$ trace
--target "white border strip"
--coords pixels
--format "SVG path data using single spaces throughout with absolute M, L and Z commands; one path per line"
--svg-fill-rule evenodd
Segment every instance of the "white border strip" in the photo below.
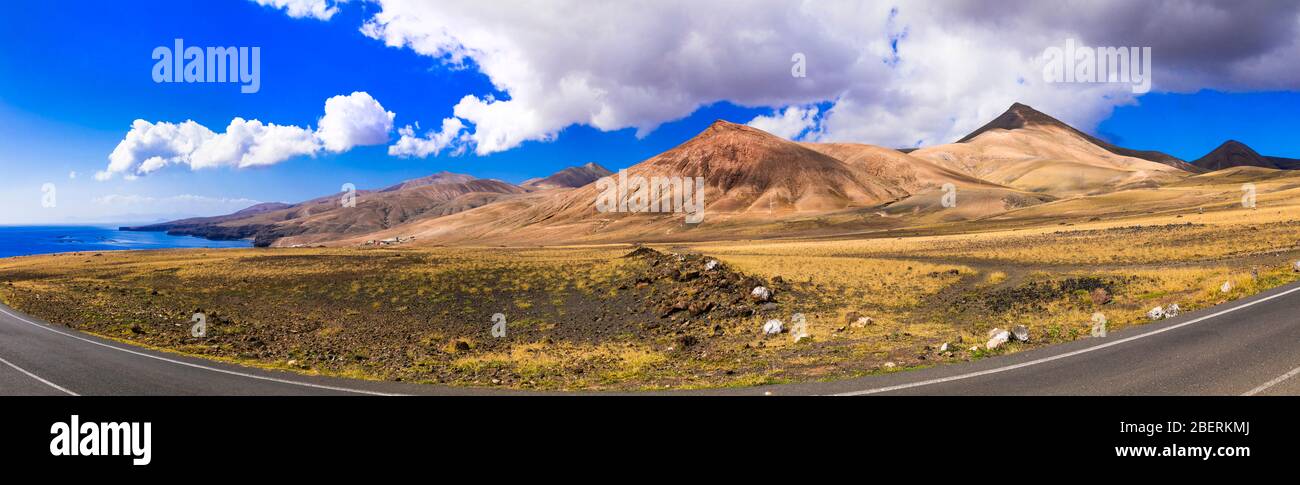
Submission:
M 0 363 L 5 364 L 34 379 L 50 387 L 72 396 L 78 396 L 78 394 L 38 376 L 37 375 L 22 368 L 0 357 Z
M 100 346 L 136 355 L 184 366 L 248 378 L 306 387 L 320 389 L 369 395 L 386 396 L 396 396 L 401 394 L 394 394 L 309 383 L 251 374 L 212 367 L 149 354 L 107 344 L 64 332 L 29 320 L 0 307 L 1 312 L 31 325 L 54 333 Z
M 854 396 L 875 394 L 936 384 L 972 378 L 1014 370 L 1070 357 L 1118 345 L 1187 326 L 1290 294 L 1300 291 L 1300 286 L 1276 294 L 1178 324 L 1118 340 L 1082 349 L 1012 365 L 936 379 L 872 389 L 834 394 L 836 396 Z M 1295 369 L 1292 373 L 1300 373 L 1300 369 Z M 1271 382 L 1265 386 L 1270 386 L 1277 383 Z M 1290 374 L 1277 381 L 1285 380 Z

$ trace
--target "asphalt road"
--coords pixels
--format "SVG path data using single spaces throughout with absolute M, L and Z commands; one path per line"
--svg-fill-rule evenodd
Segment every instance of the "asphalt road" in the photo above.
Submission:
M 842 381 L 668 393 L 671 394 L 795 395 L 1300 395 L 1300 284 L 1293 284 L 1220 306 L 1094 338 L 979 361 Z M 507 391 L 344 379 L 264 370 L 159 352 L 114 342 L 39 321 L 0 304 L 0 395 L 291 395 L 514 394 Z

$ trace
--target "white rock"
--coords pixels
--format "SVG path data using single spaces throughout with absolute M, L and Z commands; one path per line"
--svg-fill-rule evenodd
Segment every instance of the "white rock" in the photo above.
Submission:
M 1226 281 L 1221 285 L 1220 290 L 1223 293 L 1227 293 L 1231 291 L 1232 289 L 1232 285 L 1230 281 Z
M 751 292 L 751 298 L 757 301 L 767 301 L 771 299 L 772 293 L 770 290 L 763 286 L 756 286 Z
M 716 260 L 710 260 L 706 262 L 705 266 L 705 270 L 712 270 L 716 268 L 720 261 Z
M 1294 262 L 1293 266 L 1293 270 L 1297 272 L 1300 272 L 1300 260 L 1298 260 Z
M 1008 331 L 999 329 L 994 329 L 995 332 L 986 344 L 986 349 L 992 350 L 999 347 L 1007 342 L 1011 336 Z
M 764 324 L 763 329 L 764 334 L 771 335 L 779 334 L 783 332 L 784 328 L 783 323 L 779 320 L 775 319 L 771 319 Z
M 863 328 L 868 325 L 872 324 L 874 320 L 869 317 L 861 317 L 851 324 L 852 327 L 857 328 Z
M 948 342 L 946 342 L 942 344 L 938 350 L 941 353 L 946 352 L 948 351 L 950 346 Z
M 1174 303 L 1165 308 L 1164 315 L 1165 318 L 1172 318 L 1178 316 L 1181 310 L 1178 304 Z
M 1165 311 L 1161 306 L 1157 306 L 1147 312 L 1147 316 L 1152 320 L 1159 320 L 1165 317 Z
M 893 362 L 885 362 L 882 367 L 886 369 L 892 369 L 896 367 L 896 364 Z
M 1107 320 L 1103 313 L 1098 312 L 1093 314 L 1091 319 L 1093 323 L 1090 333 L 1092 337 L 1106 337 L 1107 333 Z
M 1017 325 L 1011 329 L 1011 333 L 1017 341 L 1024 342 L 1028 341 L 1029 337 L 1029 332 L 1027 328 L 1023 325 Z

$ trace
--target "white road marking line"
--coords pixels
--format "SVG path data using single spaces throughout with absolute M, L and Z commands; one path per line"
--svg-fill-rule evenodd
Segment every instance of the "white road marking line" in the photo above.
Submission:
M 1267 382 L 1247 392 L 1242 394 L 1242 396 L 1252 396 L 1264 391 L 1290 378 L 1300 374 L 1300 368 L 1296 368 L 1281 376 Z
M 46 385 L 69 395 L 74 396 L 78 396 L 78 394 L 58 385 L 22 368 L 0 357 L 0 362 Z
M 1095 346 L 1012 365 L 947 377 L 866 390 L 832 394 L 836 396 L 853 396 L 875 394 L 948 382 L 1004 372 L 1062 359 L 1118 345 L 1180 328 L 1271 300 L 1299 291 L 1300 287 L 1296 287 L 1273 295 L 1175 325 Z
M 94 341 L 83 337 L 71 334 L 34 322 L 8 311 L 4 308 L 0 308 L 0 312 L 36 327 L 71 338 L 107 348 L 171 363 L 205 370 L 248 378 L 334 391 L 383 396 L 397 396 L 402 394 L 395 394 L 316 384 L 251 374 L 201 365 L 149 354 Z

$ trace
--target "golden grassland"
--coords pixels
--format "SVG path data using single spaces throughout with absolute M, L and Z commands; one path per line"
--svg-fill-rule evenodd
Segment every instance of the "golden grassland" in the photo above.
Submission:
M 1185 311 L 1205 308 L 1300 279 L 1291 266 L 1300 254 L 1300 207 L 1272 191 L 1260 197 L 1258 210 L 1217 204 L 1202 212 L 1191 206 L 1113 218 L 1081 217 L 1070 222 L 974 232 L 827 240 L 737 241 L 665 246 L 660 250 L 698 253 L 717 258 L 730 269 L 768 281 L 784 281 L 775 309 L 745 316 L 664 318 L 644 304 L 649 295 L 670 290 L 638 283 L 646 263 L 623 257 L 631 246 L 545 248 L 255 249 L 80 253 L 0 259 L 0 296 L 6 304 L 44 319 L 108 337 L 188 354 L 305 372 L 432 383 L 542 389 L 647 389 L 734 386 L 847 377 L 966 360 L 1087 337 L 1094 312 L 1106 314 L 1111 330 L 1146 322 L 1149 308 L 1176 303 Z M 1032 339 L 987 352 L 983 345 L 991 328 L 1027 325 Z M 810 338 L 795 342 L 790 335 L 763 336 L 762 322 L 775 317 L 789 326 L 798 312 L 806 319 Z M 190 318 L 196 311 L 208 314 L 209 335 L 190 337 Z M 490 336 L 493 313 L 506 315 L 509 335 L 500 339 Z M 859 315 L 873 319 L 866 327 L 851 325 Z M 690 297 L 694 289 L 672 287 Z

